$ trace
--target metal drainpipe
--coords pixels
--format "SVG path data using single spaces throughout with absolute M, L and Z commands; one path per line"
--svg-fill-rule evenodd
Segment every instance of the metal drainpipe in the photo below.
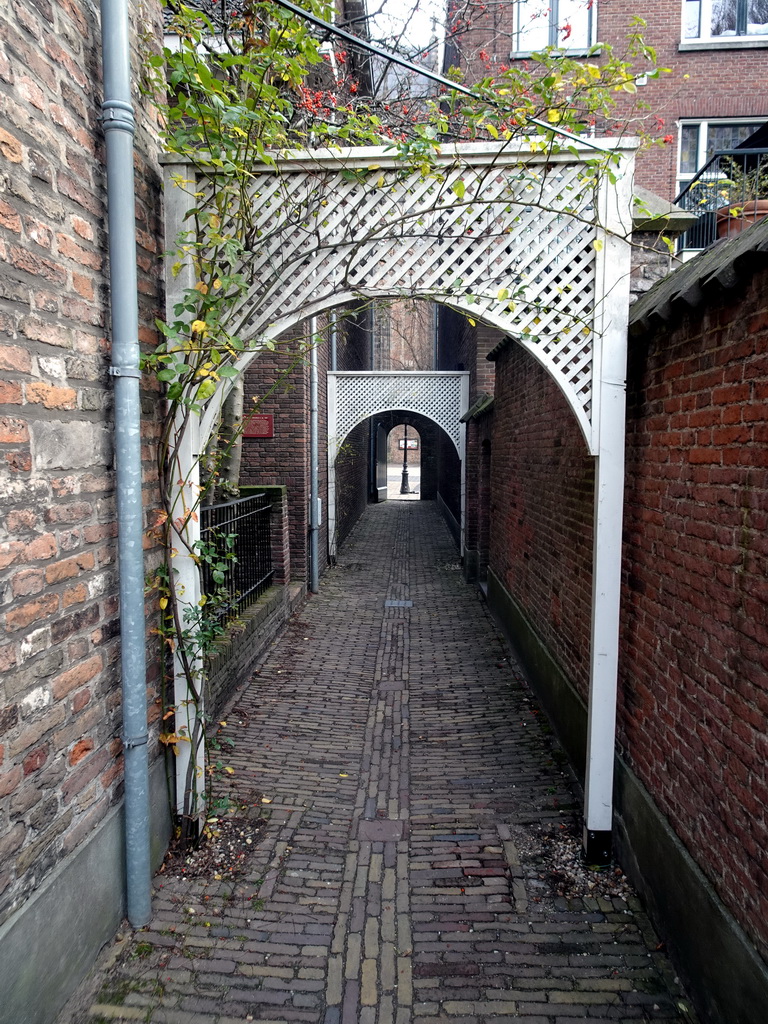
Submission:
M 318 362 L 317 339 L 317 317 L 310 317 L 311 346 L 310 353 L 310 514 L 310 593 L 319 593 L 319 514 L 318 417 Z
M 125 798 L 126 903 L 128 919 L 134 928 L 145 926 L 151 917 L 151 878 L 149 841 L 148 728 L 147 723 L 142 497 L 140 383 L 133 163 L 133 140 L 135 124 L 130 91 L 130 51 L 127 0 L 101 0 L 104 93 L 102 120 L 106 144 L 112 340 L 112 364 L 109 371 L 114 380 L 114 433 L 117 501 Z

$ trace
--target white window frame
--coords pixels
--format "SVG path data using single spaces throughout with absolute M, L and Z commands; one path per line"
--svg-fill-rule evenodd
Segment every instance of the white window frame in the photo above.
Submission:
M 696 176 L 707 161 L 707 145 L 710 126 L 729 125 L 754 125 L 758 127 L 765 119 L 758 116 L 730 117 L 701 119 L 697 118 L 686 118 L 678 120 L 678 138 L 676 172 L 677 189 L 675 194 L 679 195 L 680 191 Z M 697 167 L 692 171 L 682 171 L 681 167 L 682 157 L 682 140 L 683 128 L 698 124 Z
M 589 38 L 586 44 L 582 43 L 575 45 L 560 45 L 561 18 L 559 12 L 561 0 L 550 0 L 549 35 L 550 42 L 546 45 L 554 46 L 568 56 L 583 56 L 587 54 L 597 39 L 597 3 L 595 2 L 588 8 L 589 24 L 588 32 Z M 513 38 L 516 45 L 510 53 L 510 59 L 525 58 L 545 47 L 540 47 L 533 49 L 517 49 L 520 33 L 519 19 L 520 13 L 520 4 L 517 0 L 513 0 Z M 587 0 L 583 0 L 584 6 L 587 7 Z
M 713 36 L 711 32 L 713 0 L 699 0 L 700 6 L 700 21 L 699 36 L 686 37 L 686 9 L 688 0 L 682 0 L 681 9 L 681 41 L 679 45 L 679 51 L 702 49 L 731 48 L 745 48 L 764 47 L 768 46 L 768 28 L 764 34 L 727 35 Z M 748 0 L 741 0 L 741 2 L 748 3 Z

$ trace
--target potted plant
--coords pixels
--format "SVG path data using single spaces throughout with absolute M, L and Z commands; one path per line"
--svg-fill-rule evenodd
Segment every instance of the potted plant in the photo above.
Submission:
M 722 167 L 727 177 L 719 183 L 720 194 L 726 199 L 726 203 L 718 209 L 716 216 L 718 238 L 726 237 L 740 232 L 746 227 L 768 215 L 768 154 L 745 154 L 741 161 L 729 155 L 724 161 Z

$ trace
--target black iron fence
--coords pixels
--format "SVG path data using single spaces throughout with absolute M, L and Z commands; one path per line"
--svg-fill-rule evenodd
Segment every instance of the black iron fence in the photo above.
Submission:
M 698 217 L 698 222 L 683 235 L 679 242 L 679 249 L 704 249 L 718 240 L 737 233 L 768 214 L 768 149 L 733 149 L 716 153 L 704 166 L 676 198 L 675 203 Z
M 201 508 L 201 546 L 211 554 L 202 563 L 202 592 L 209 598 L 216 594 L 223 599 L 211 603 L 212 612 L 219 617 L 229 619 L 236 617 L 271 585 L 273 574 L 270 529 L 271 504 L 262 492 L 247 497 Z

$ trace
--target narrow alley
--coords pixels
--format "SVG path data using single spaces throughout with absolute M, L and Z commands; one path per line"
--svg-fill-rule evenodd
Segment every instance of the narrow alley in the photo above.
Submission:
M 271 650 L 250 684 L 241 689 L 223 719 L 222 735 L 233 739 L 232 753 L 222 752 L 239 800 L 270 815 L 259 835 L 250 826 L 228 835 L 243 869 L 229 878 L 230 859 L 209 863 L 200 876 L 169 864 L 156 880 L 153 922 L 147 930 L 123 937 L 101 960 L 97 975 L 59 1019 L 68 1022 L 139 1020 L 177 1024 L 231 1024 L 246 1021 L 334 1024 L 482 1024 L 486 1021 L 549 1024 L 582 1021 L 692 1021 L 665 956 L 628 884 L 615 873 L 590 877 L 572 856 L 579 799 L 561 755 L 476 589 L 463 582 L 456 550 L 433 502 L 393 501 L 368 507 L 323 583 Z

